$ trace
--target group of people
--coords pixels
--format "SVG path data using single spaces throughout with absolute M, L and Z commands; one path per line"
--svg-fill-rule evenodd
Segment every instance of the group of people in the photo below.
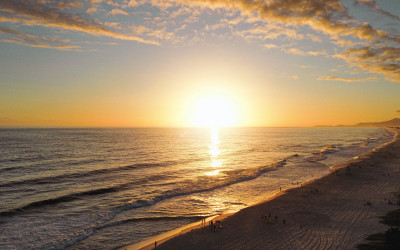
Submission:
M 262 218 L 265 222 L 269 223 L 273 223 L 273 220 L 272 215 L 270 212 L 267 217 L 267 215 L 262 214 Z M 279 222 L 278 221 L 278 217 L 276 214 L 274 218 L 275 219 L 275 223 Z M 282 221 L 284 225 L 286 224 L 286 220 L 284 218 L 283 221 Z
M 319 189 L 314 187 L 310 187 L 311 193 L 319 193 Z
M 215 223 L 212 219 L 210 222 L 209 220 L 209 224 L 210 230 L 216 232 L 218 230 L 223 228 L 222 223 L 222 222 L 218 220 Z

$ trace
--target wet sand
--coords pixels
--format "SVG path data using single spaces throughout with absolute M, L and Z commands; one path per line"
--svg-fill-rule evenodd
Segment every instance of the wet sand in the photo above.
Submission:
M 389 227 L 379 223 L 380 217 L 389 211 L 394 210 L 397 206 L 389 203 L 397 200 L 396 195 L 400 190 L 400 142 L 397 136 L 394 141 L 357 159 L 336 167 L 329 175 L 297 188 L 286 191 L 281 195 L 271 200 L 244 209 L 222 220 L 223 228 L 216 231 L 210 230 L 210 227 L 188 228 L 183 232 L 163 238 L 158 244 L 157 249 L 328 249 L 344 249 L 353 248 L 360 243 L 370 234 L 385 230 Z M 150 249 L 154 247 L 154 240 L 144 248 Z

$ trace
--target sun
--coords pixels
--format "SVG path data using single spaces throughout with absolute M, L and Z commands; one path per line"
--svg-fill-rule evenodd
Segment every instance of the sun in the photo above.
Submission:
M 193 114 L 194 122 L 195 126 L 208 127 L 224 127 L 233 126 L 237 125 L 238 114 L 237 109 L 233 101 L 226 97 L 217 95 L 214 95 L 201 98 L 196 102 Z

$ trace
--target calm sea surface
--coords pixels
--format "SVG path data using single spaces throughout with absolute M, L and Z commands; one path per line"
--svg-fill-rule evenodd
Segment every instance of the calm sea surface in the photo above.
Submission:
M 332 166 L 352 158 L 392 139 L 393 133 L 381 128 L 252 128 L 218 129 L 140 129 L 136 128 L 116 129 L 77 129 L 4 129 L 0 130 L 0 249 L 61 249 L 65 248 L 94 249 L 115 248 L 138 242 L 155 235 L 210 216 L 239 210 L 256 202 L 261 201 L 277 190 L 327 174 Z

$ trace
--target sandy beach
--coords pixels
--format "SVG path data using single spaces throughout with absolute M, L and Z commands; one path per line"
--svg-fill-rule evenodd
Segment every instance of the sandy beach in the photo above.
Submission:
M 364 241 L 369 234 L 384 231 L 389 227 L 379 222 L 379 217 L 392 210 L 396 209 L 396 195 L 400 190 L 400 142 L 397 134 L 394 141 L 347 163 L 334 168 L 331 174 L 307 184 L 284 192 L 280 196 L 260 204 L 246 208 L 222 220 L 223 228 L 216 231 L 210 230 L 208 221 L 205 227 L 199 228 L 199 224 L 187 228 L 177 235 L 169 234 L 167 238 L 157 237 L 158 242 L 157 249 L 275 249 L 346 249 L 353 248 Z M 138 247 L 148 249 L 154 248 L 154 241 L 149 244 L 134 245 L 126 248 L 130 249 Z

